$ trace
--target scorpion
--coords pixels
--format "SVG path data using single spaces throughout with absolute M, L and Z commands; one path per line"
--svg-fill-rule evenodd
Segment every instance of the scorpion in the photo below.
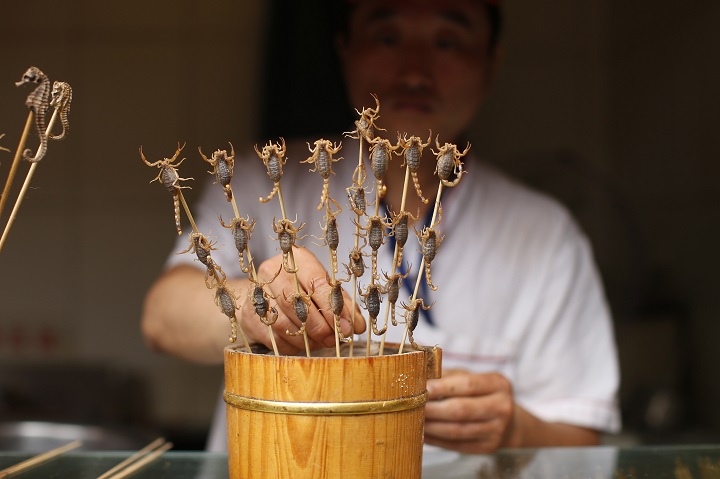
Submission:
M 353 211 L 357 216 L 361 216 L 366 215 L 366 206 L 367 206 L 364 187 L 355 185 L 346 189 L 349 202 L 350 206 Z
M 356 247 L 351 250 L 349 257 L 350 263 L 349 268 L 352 273 L 352 275 L 358 278 L 362 277 L 364 274 L 366 265 L 364 264 L 363 255 L 360 249 Z
M 374 278 L 379 278 L 377 271 L 377 254 L 378 250 L 384 243 L 384 239 L 386 235 L 385 231 L 390 225 L 385 219 L 378 216 L 369 216 L 367 226 L 362 226 L 354 220 L 353 221 L 358 228 L 367 231 L 367 242 L 370 246 L 372 251 L 371 256 L 371 263 L 372 273 Z
M 329 197 L 329 178 L 330 174 L 335 174 L 332 170 L 332 163 L 337 162 L 343 158 L 333 158 L 333 156 L 339 152 L 342 146 L 341 145 L 335 145 L 329 140 L 320 139 L 314 142 L 315 147 L 311 148 L 308 142 L 308 148 L 312 155 L 306 160 L 301 161 L 300 163 L 306 163 L 315 164 L 314 168 L 308 171 L 313 172 L 318 171 L 323 179 L 323 187 L 320 202 L 316 209 L 319 211 L 328 199 L 332 201 L 339 207 L 336 201 Z
M 275 144 L 270 142 L 262 148 L 262 152 L 258 150 L 257 145 L 254 147 L 257 154 L 261 158 L 267 169 L 267 174 L 274 183 L 274 187 L 268 197 L 264 198 L 260 197 L 258 201 L 265 203 L 270 201 L 278 192 L 280 188 L 280 180 L 283 173 L 282 168 L 286 161 L 285 157 L 286 147 L 284 138 L 280 137 L 281 144 Z
M 343 336 L 340 323 L 340 316 L 344 307 L 344 303 L 342 283 L 350 280 L 351 273 L 348 267 L 348 278 L 344 279 L 337 279 L 333 281 L 327 274 L 326 277 L 327 282 L 331 289 L 330 293 L 328 295 L 328 303 L 330 304 L 330 308 L 334 316 L 335 324 L 335 330 L 337 331 L 340 341 L 344 343 L 350 341 L 350 337 Z
M 72 88 L 66 82 L 54 81 L 51 94 L 52 96 L 51 104 L 59 113 L 62 127 L 62 131 L 60 135 L 49 134 L 49 138 L 55 140 L 60 140 L 67 136 L 70 128 L 69 125 L 68 116 L 72 99 Z
M 251 266 L 251 264 L 245 264 L 244 254 L 248 247 L 248 244 L 254 229 L 255 219 L 249 222 L 249 215 L 247 219 L 239 217 L 233 218 L 229 225 L 225 224 L 222 217 L 218 217 L 222 226 L 231 230 L 238 253 L 239 261 L 241 269 L 244 273 L 248 273 Z
M 339 235 L 336 218 L 340 211 L 340 210 L 333 213 L 328 210 L 327 214 L 325 216 L 325 226 L 320 225 L 323 232 L 323 237 L 319 238 L 313 235 L 315 238 L 323 240 L 323 244 L 319 244 L 318 246 L 326 246 L 330 249 L 332 269 L 336 274 L 338 272 L 337 253 L 337 249 L 339 245 Z
M 275 297 L 270 295 L 265 291 L 264 286 L 273 282 L 283 268 L 281 267 L 270 281 L 260 281 L 249 278 L 254 285 L 250 296 L 255 312 L 260 318 L 264 325 L 270 326 L 275 323 L 278 317 L 278 313 L 276 307 L 270 307 L 269 302 L 270 298 L 275 299 Z
M 364 294 L 359 286 L 358 291 L 363 301 L 363 303 L 368 312 L 373 333 L 377 336 L 384 334 L 387 329 L 387 324 L 383 326 L 382 330 L 378 330 L 377 325 L 377 317 L 380 312 L 380 306 L 382 301 L 381 294 L 385 294 L 387 291 L 379 284 L 372 283 L 366 286 L 366 289 Z
M 399 214 L 395 215 L 391 223 L 392 233 L 394 235 L 398 254 L 396 264 L 398 267 L 402 262 L 402 260 L 404 247 L 408 238 L 408 220 L 410 217 L 413 221 L 417 221 L 418 218 L 406 211 L 401 211 Z
M 417 350 L 432 350 L 432 347 L 424 347 L 417 344 L 414 339 L 413 334 L 414 330 L 418 324 L 420 307 L 424 310 L 428 310 L 432 307 L 434 303 L 428 306 L 425 305 L 423 298 L 417 298 L 410 301 L 410 304 L 401 303 L 402 307 L 406 309 L 405 320 L 408 325 L 408 335 L 412 346 Z
M 20 81 L 14 84 L 18 87 L 27 83 L 34 83 L 38 85 L 28 96 L 26 100 L 26 104 L 34 113 L 37 132 L 40 140 L 40 148 L 36 155 L 32 157 L 32 150 L 26 149 L 23 153 L 23 159 L 33 163 L 39 162 L 45 155 L 47 148 L 46 123 L 46 116 L 49 105 L 51 89 L 49 79 L 41 70 L 36 67 L 29 67 L 23 75 Z
M 356 139 L 364 138 L 366 141 L 371 142 L 375 136 L 375 130 L 387 131 L 376 126 L 374 122 L 379 116 L 380 104 L 378 98 L 375 94 L 371 94 L 375 100 L 376 108 L 364 108 L 362 112 L 355 109 L 356 113 L 361 117 L 355 121 L 356 130 L 343 133 L 351 138 Z
M 295 244 L 295 240 L 304 238 L 304 236 L 297 238 L 297 233 L 306 225 L 303 222 L 297 229 L 294 226 L 295 221 L 291 221 L 287 219 L 282 219 L 276 222 L 276 218 L 273 218 L 273 229 L 278 236 L 279 245 L 283 255 L 283 266 L 286 272 L 291 273 L 291 274 L 297 272 L 297 268 L 294 269 L 290 267 L 288 258 L 293 246 L 297 247 Z
M 421 253 L 425 261 L 425 273 L 427 285 L 434 291 L 438 288 L 432 284 L 431 273 L 431 263 L 435 257 L 438 249 L 443 240 L 444 236 L 437 237 L 434 227 L 429 227 L 425 226 L 420 234 L 416 230 L 416 234 L 421 244 Z M 440 223 L 442 213 L 440 208 L 440 214 L 436 226 Z
M 423 149 L 429 145 L 431 140 L 431 131 L 427 141 L 428 142 L 423 143 L 421 138 L 416 136 L 412 136 L 408 139 L 404 136 L 401 138 L 398 132 L 398 144 L 403 148 L 404 162 L 401 166 L 407 166 L 410 171 L 414 187 L 419 198 L 424 204 L 428 204 L 429 200 L 423 196 L 418 179 L 417 172 L 422 154 Z
M 399 297 L 399 293 L 402 282 L 409 274 L 409 267 L 408 271 L 403 275 L 394 272 L 390 277 L 384 271 L 383 274 L 387 281 L 385 288 L 388 295 L 388 301 L 391 314 L 391 321 L 393 326 L 397 326 L 397 321 L 395 317 L 395 306 Z
M 438 151 L 431 150 L 437 157 L 437 163 L 435 172 L 440 179 L 442 184 L 449 187 L 452 187 L 458 184 L 464 172 L 460 158 L 466 155 L 470 148 L 470 142 L 462 153 L 458 151 L 456 145 L 450 143 L 446 143 L 441 147 L 436 136 L 436 144 Z M 450 178 L 454 175 L 455 179 L 451 181 Z
M 379 198 L 383 198 L 387 189 L 383 184 L 383 178 L 389 166 L 392 152 L 395 152 L 400 146 L 399 144 L 394 146 L 388 140 L 377 137 L 371 141 L 372 145 L 370 152 L 371 162 L 371 168 L 376 179 L 376 193 Z
M 221 309 L 222 313 L 226 315 L 230 321 L 231 327 L 231 334 L 228 340 L 232 343 L 236 342 L 237 338 L 237 318 L 235 312 L 238 308 L 236 301 L 239 299 L 231 289 L 226 286 L 224 278 L 218 282 L 214 299 L 216 305 Z
M 225 274 L 219 266 L 214 261 L 211 256 L 211 251 L 218 249 L 214 247 L 215 243 L 199 232 L 189 234 L 190 246 L 185 250 L 180 252 L 179 254 L 187 253 L 192 251 L 196 254 L 197 258 L 206 268 L 205 282 L 208 289 L 212 288 L 214 284 L 218 284 L 225 280 Z M 222 275 L 222 280 L 218 279 Z
M 284 298 L 287 302 L 292 304 L 295 313 L 301 323 L 301 327 L 297 331 L 293 332 L 286 330 L 286 334 L 293 336 L 304 335 L 306 323 L 308 316 L 308 309 L 312 304 L 311 297 L 314 291 L 314 288 L 311 282 L 311 290 L 306 294 L 295 293 L 288 298 L 283 291 Z
M 234 158 L 235 154 L 233 144 L 229 143 L 231 147 L 231 152 L 230 156 L 227 155 L 227 151 L 218 149 L 212 155 L 210 159 L 205 156 L 198 146 L 198 150 L 204 161 L 208 163 L 213 167 L 213 171 L 207 172 L 216 176 L 216 181 L 212 184 L 220 183 L 223 189 L 223 191 L 228 202 L 232 200 L 232 189 L 230 183 L 232 179 L 234 167 Z
M 150 183 L 156 180 L 162 184 L 173 196 L 176 230 L 177 228 L 178 235 L 182 234 L 180 219 L 180 200 L 181 188 L 191 188 L 188 186 L 181 186 L 180 181 L 192 180 L 194 178 L 181 178 L 178 173 L 177 169 L 186 158 L 182 158 L 178 163 L 174 163 L 186 144 L 180 146 L 178 142 L 178 147 L 175 153 L 171 158 L 167 158 L 151 163 L 145 158 L 142 149 L 142 145 L 139 149 L 141 157 L 145 164 L 151 167 L 158 167 L 160 171 L 157 177 L 150 181 Z

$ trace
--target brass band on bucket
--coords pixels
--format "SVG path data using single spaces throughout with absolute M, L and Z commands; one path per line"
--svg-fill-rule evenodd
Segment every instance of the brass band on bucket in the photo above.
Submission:
M 359 415 L 387 413 L 413 409 L 423 406 L 427 401 L 428 395 L 427 391 L 415 396 L 386 400 L 350 402 L 291 402 L 267 400 L 241 396 L 225 391 L 224 399 L 227 404 L 240 409 L 269 413 L 297 415 Z

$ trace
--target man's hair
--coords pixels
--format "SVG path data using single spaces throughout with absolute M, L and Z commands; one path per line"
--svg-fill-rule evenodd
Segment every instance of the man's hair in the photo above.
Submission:
M 355 7 L 353 3 L 342 0 L 329 0 L 332 23 L 335 33 L 347 36 L 349 29 L 349 19 L 352 12 Z M 489 47 L 492 52 L 498 44 L 501 35 L 502 25 L 502 14 L 501 9 L 498 5 L 489 3 L 482 1 L 485 6 L 490 29 Z

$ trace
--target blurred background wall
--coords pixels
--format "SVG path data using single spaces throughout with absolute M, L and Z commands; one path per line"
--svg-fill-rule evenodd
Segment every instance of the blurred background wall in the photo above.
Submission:
M 39 67 L 53 80 L 67 81 L 74 88 L 69 138 L 52 144 L 38 169 L 0 259 L 0 422 L 36 419 L 130 426 L 168 432 L 182 448 L 200 447 L 220 388 L 221 367 L 195 366 L 145 350 L 138 326 L 144 292 L 160 271 L 175 237 L 169 195 L 150 181 L 157 173 L 140 162 L 139 145 L 151 161 L 172 155 L 178 142 L 187 142 L 182 175 L 203 178 L 207 169 L 195 152 L 198 146 L 208 153 L 232 141 L 239 153 L 280 134 L 289 136 L 299 124 L 315 124 L 336 134 L 348 129 L 338 86 L 330 75 L 318 84 L 310 66 L 329 71 L 328 43 L 316 43 L 327 29 L 319 2 L 73 1 L 6 2 L 0 8 L 0 135 L 0 145 L 14 150 L 28 113 L 23 101 L 30 89 L 12 85 L 31 64 Z M 559 1 L 548 3 L 505 1 L 504 58 L 495 90 L 472 131 L 473 150 L 528 184 L 556 196 L 570 208 L 592 240 L 614 314 L 624 376 L 622 399 L 627 429 L 639 441 L 654 442 L 714 440 L 720 431 L 720 349 L 716 346 L 720 333 L 718 179 L 717 145 L 712 135 L 720 110 L 718 52 L 720 48 L 720 4 L 709 0 L 685 2 Z M 0 180 L 4 181 L 13 156 L 0 151 Z M 10 203 L 27 168 L 22 165 Z M 38 400 L 41 395 L 54 396 L 54 405 Z M 304 92 L 299 101 L 287 92 Z M 187 190 L 191 202 L 199 191 Z

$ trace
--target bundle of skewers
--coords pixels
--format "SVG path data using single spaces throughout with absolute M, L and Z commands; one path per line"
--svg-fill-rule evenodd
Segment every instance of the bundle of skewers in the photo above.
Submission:
M 350 325 L 355 324 L 355 305 L 359 304 L 367 313 L 367 330 L 366 355 L 371 356 L 372 335 L 379 338 L 377 353 L 384 354 L 385 337 L 389 324 L 397 328 L 396 309 L 402 280 L 408 278 L 409 268 L 402 272 L 403 254 L 409 235 L 409 223 L 418 219 L 404 208 L 411 180 L 415 193 L 425 205 L 431 201 L 423 196 L 417 173 L 424 150 L 431 144 L 432 132 L 425 141 L 419 137 L 399 133 L 395 144 L 377 134 L 383 130 L 376 125 L 380 110 L 380 101 L 373 95 L 376 107 L 359 110 L 354 130 L 344 134 L 359 142 L 358 163 L 347 189 L 348 205 L 355 227 L 354 244 L 344 265 L 348 277 L 339 279 L 337 219 L 343 209 L 338 201 L 330 196 L 330 179 L 342 145 L 321 138 L 308 147 L 311 156 L 300 162 L 311 165 L 310 172 L 319 173 L 323 180 L 319 203 L 316 209 L 323 212 L 322 235 L 318 237 L 328 249 L 331 264 L 326 279 L 331 289 L 328 299 L 334 318 L 335 355 L 341 357 L 341 344 L 350 342 L 348 356 L 353 354 L 353 333 L 345 337 L 341 331 L 340 315 L 344 307 L 343 283 L 349 283 L 351 290 Z M 273 187 L 268 196 L 259 198 L 260 203 L 269 203 L 276 197 L 282 217 L 273 219 L 272 228 L 282 254 L 282 265 L 272 279 L 259 279 L 249 246 L 256 221 L 241 215 L 232 190 L 235 151 L 218 150 L 209 158 L 198 149 L 202 159 L 213 167 L 211 171 L 233 209 L 234 217 L 228 225 L 220 218 L 221 225 L 232 231 L 240 267 L 253 285 L 249 295 L 259 320 L 267 326 L 275 355 L 279 355 L 272 328 L 279 314 L 269 300 L 280 301 L 268 293 L 267 288 L 283 270 L 294 277 L 294 291 L 283 292 L 284 300 L 290 304 L 300 325 L 297 330 L 284 332 L 292 336 L 303 335 L 307 357 L 311 355 L 305 324 L 314 290 L 304 291 L 298 279 L 298 266 L 293 253 L 298 248 L 299 232 L 307 225 L 291 218 L 286 208 L 281 182 L 286 150 L 285 141 L 281 138 L 277 144 L 271 141 L 255 152 L 266 168 Z M 443 189 L 457 186 L 464 173 L 461 158 L 469 152 L 470 144 L 462 152 L 452 143 L 442 144 L 435 138 L 436 173 L 439 183 L 430 223 L 415 231 L 422 257 L 412 295 L 399 305 L 405 310 L 403 338 L 397 352 L 402 354 L 406 341 L 417 351 L 426 348 L 417 344 L 413 336 L 421 311 L 432 308 L 418 293 L 423 280 L 432 291 L 437 289 L 431 278 L 431 265 L 443 240 L 436 230 L 442 216 L 441 199 Z M 181 204 L 194 231 L 189 234 L 189 246 L 183 253 L 193 253 L 206 268 L 205 285 L 215 291 L 215 302 L 231 324 L 230 342 L 235 342 L 239 334 L 247 351 L 252 351 L 236 315 L 238 295 L 227 283 L 224 271 L 210 256 L 216 245 L 198 230 L 182 192 L 187 186 L 182 184 L 191 178 L 181 178 L 178 168 L 184 159 L 177 160 L 184 146 L 178 145 L 173 157 L 150 162 L 139 148 L 144 164 L 161 170 L 154 180 L 162 184 L 173 196 L 176 232 L 182 235 L 180 206 Z M 405 173 L 400 212 L 380 215 L 379 207 L 388 189 L 384 180 L 393 155 L 402 156 Z M 384 283 L 378 269 L 378 249 L 393 235 L 395 241 L 391 270 L 383 273 Z M 371 257 L 369 284 L 359 285 L 365 274 L 365 257 Z M 365 156 L 369 156 L 375 186 L 369 188 Z M 383 325 L 379 326 L 382 298 L 387 299 Z M 374 202 L 367 202 L 369 190 L 374 190 Z M 375 210 L 368 212 L 368 204 Z
M 72 97 L 72 88 L 65 82 L 56 81 L 51 85 L 47 76 L 38 67 L 29 67 L 15 86 L 21 87 L 27 85 L 36 85 L 27 97 L 26 104 L 29 109 L 28 116 L 11 164 L 0 201 L 0 219 L 8 201 L 14 179 L 23 160 L 30 163 L 26 176 L 10 214 L 5 224 L 0 242 L 0 251 L 2 250 L 33 176 L 41 161 L 47 153 L 49 140 L 62 140 L 69 134 L 69 123 L 68 119 Z M 34 129 L 39 141 L 39 145 L 34 153 L 27 146 L 28 138 Z M 59 134 L 53 134 L 53 129 L 59 118 L 62 129 Z M 51 106 L 53 110 L 48 122 L 47 119 Z M 0 147 L 0 149 L 9 152 L 8 148 Z M 5 135 L 0 135 L 1 140 Z

